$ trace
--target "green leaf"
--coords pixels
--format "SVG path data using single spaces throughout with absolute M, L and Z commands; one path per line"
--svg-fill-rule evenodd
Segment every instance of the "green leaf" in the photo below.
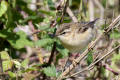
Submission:
M 47 0 L 48 5 L 51 10 L 55 10 L 55 8 L 54 5 L 55 7 L 53 0 Z
M 8 75 L 12 78 L 15 78 L 16 76 L 16 74 L 10 71 L 8 71 Z
M 118 54 L 114 54 L 112 58 L 112 61 L 115 62 L 120 60 L 120 53 Z
M 69 50 L 65 49 L 61 44 L 60 41 L 56 40 L 57 44 L 56 43 L 56 48 L 59 53 L 56 57 L 56 63 L 57 63 L 59 59 L 63 58 L 69 55 Z
M 38 15 L 32 16 L 33 15 L 29 16 L 23 20 L 18 21 L 21 23 L 25 23 L 29 21 L 30 20 L 34 21 L 32 22 L 34 23 L 38 23 L 43 21 L 43 18 L 40 16 Z
M 27 68 L 28 68 L 28 66 L 29 60 L 27 59 L 25 59 L 21 64 L 22 67 Z
M 51 16 L 55 16 L 56 13 L 53 11 L 48 11 L 39 9 L 39 12 L 43 14 L 45 14 Z
M 12 60 L 15 65 L 16 68 L 20 69 L 21 67 L 21 63 L 20 62 L 16 60 Z
M 56 70 L 55 66 L 49 66 L 51 67 L 47 67 L 43 69 L 43 72 L 48 76 L 56 77 Z
M 33 46 L 33 42 L 27 39 L 27 36 L 24 32 L 20 31 L 15 34 L 15 33 L 7 31 L 8 30 L 4 30 L 0 31 L 0 37 L 5 38 L 14 48 L 19 49 L 24 48 L 26 46 Z
M 10 32 L 6 30 L 0 30 L 0 36 L 1 38 L 5 38 L 10 39 L 8 38 L 13 37 L 11 39 L 15 37 L 12 35 L 15 35 L 15 33 Z
M 45 30 L 49 29 L 49 25 L 41 26 L 37 24 L 35 24 L 38 29 L 41 30 Z
M 69 50 L 65 49 L 57 39 L 57 43 L 56 47 L 57 51 L 59 51 L 61 57 L 64 58 L 64 57 L 68 56 Z
M 6 21 L 6 25 L 5 25 L 7 29 L 12 30 L 16 27 L 16 23 L 20 20 L 23 20 L 23 16 L 15 9 L 13 9 L 9 4 L 7 10 L 5 17 L 7 20 Z M 14 2 L 14 1 L 13 0 L 13 2 Z
M 6 13 L 8 7 L 8 3 L 7 2 L 3 0 L 2 2 L 1 0 L 0 9 L 0 17 L 4 14 Z
M 54 42 L 54 40 L 50 38 L 45 38 L 47 39 L 42 39 L 37 41 L 36 43 L 35 41 L 35 45 L 42 47 L 43 47 Z
M 21 72 L 25 72 L 36 71 L 40 71 L 35 67 L 30 67 L 25 70 Z
M 112 62 L 110 66 L 112 67 L 110 68 L 112 68 L 116 71 L 120 70 L 119 69 L 120 57 L 120 53 L 116 54 L 117 53 L 112 53 L 114 54 L 111 60 Z
M 90 65 L 93 61 L 93 57 L 92 52 L 89 52 L 88 55 L 87 60 L 87 64 Z
M 118 30 L 114 30 L 111 34 L 110 37 L 113 38 L 119 39 L 120 37 L 120 32 Z
M 16 8 L 16 0 L 12 0 L 11 2 L 13 3 L 11 3 L 13 8 Z
M 3 60 L 2 63 L 3 70 L 4 72 L 9 69 L 11 69 L 13 64 L 10 58 L 8 53 L 5 51 L 1 51 L 3 52 L 0 52 L 1 59 Z
M 31 46 L 32 47 L 33 46 L 33 42 L 27 39 L 27 37 L 25 33 L 21 31 L 20 31 L 16 33 L 19 37 L 16 41 L 15 43 L 13 40 L 9 40 L 9 41 L 15 48 L 20 49 L 25 47 L 26 46 Z
M 13 29 L 16 25 L 15 26 L 15 21 L 13 19 L 14 16 L 13 13 L 12 9 L 9 4 L 8 9 L 6 14 L 7 18 L 6 25 L 7 29 L 12 30 L 13 30 Z
M 67 56 L 68 56 L 69 51 L 67 49 L 63 48 L 57 48 L 57 49 L 60 53 L 61 55 L 62 53 L 62 58 L 66 57 Z

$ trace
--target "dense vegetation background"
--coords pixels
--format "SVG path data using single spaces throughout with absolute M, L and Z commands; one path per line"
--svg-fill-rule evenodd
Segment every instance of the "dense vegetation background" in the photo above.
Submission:
M 100 18 L 99 22 L 95 25 L 101 26 L 100 27 L 98 35 L 105 31 L 103 30 L 108 27 L 113 21 L 116 17 L 120 15 L 120 0 L 0 0 L 0 79 L 3 80 L 53 80 L 57 79 L 60 74 L 61 74 L 63 69 L 64 69 L 65 61 L 68 56 L 69 51 L 63 47 L 58 39 L 54 36 L 56 29 L 60 24 L 65 23 L 74 22 L 77 20 L 73 18 L 76 17 L 78 21 L 90 21 L 95 19 L 96 18 Z M 114 50 L 113 54 L 111 54 L 107 57 L 106 57 L 91 68 L 83 72 L 71 77 L 70 77 L 66 79 L 79 80 L 119 80 L 120 78 L 120 48 L 118 48 Z M 72 74 L 90 65 L 91 63 L 105 55 L 105 54 L 118 45 L 120 45 L 120 18 L 118 23 L 117 23 L 115 28 L 108 34 L 101 38 L 100 42 L 97 45 L 93 50 L 88 53 L 88 55 L 85 60 L 81 62 L 81 67 L 79 66 L 73 71 L 68 74 Z

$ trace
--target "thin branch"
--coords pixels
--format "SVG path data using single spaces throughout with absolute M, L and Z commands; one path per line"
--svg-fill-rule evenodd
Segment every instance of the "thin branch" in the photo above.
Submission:
M 90 20 L 91 21 L 95 20 L 94 19 L 94 7 L 93 0 L 89 0 L 89 12 L 90 16 L 89 14 Z
M 81 56 L 74 60 L 76 62 L 76 66 L 74 65 L 75 63 L 73 63 L 60 75 L 57 80 L 60 80 L 64 78 L 66 74 L 67 75 L 74 67 L 76 67 L 78 63 L 87 55 L 89 51 L 95 47 L 96 43 L 100 40 L 103 35 L 104 37 L 104 33 L 103 33 L 99 36 L 98 36 L 96 40 L 90 44 L 90 47 L 85 50 L 81 55 Z M 107 27 L 109 28 L 105 29 L 105 33 L 107 33 L 111 31 L 113 29 L 120 19 L 120 15 Z
M 67 11 L 68 15 L 72 18 L 73 22 L 78 22 L 77 18 L 75 16 L 69 7 L 67 7 Z
M 100 10 L 100 19 L 103 19 L 104 17 L 104 8 L 98 0 L 93 0 L 93 1 L 96 5 L 96 7 L 97 5 Z
M 28 21 L 28 24 L 30 28 L 32 31 L 33 32 L 37 31 L 36 30 L 32 22 L 33 21 Z M 37 41 L 38 39 L 37 34 L 33 34 L 34 38 L 34 41 Z
M 120 74 L 116 71 L 115 71 L 106 64 L 104 64 L 103 67 L 109 71 L 111 71 L 114 75 L 118 75 Z
M 89 70 L 91 70 L 92 67 L 94 67 L 94 65 L 101 61 L 103 59 L 107 56 L 111 54 L 113 54 L 111 53 L 120 47 L 120 45 L 118 45 L 118 46 L 108 52 L 103 56 L 94 62 L 89 65 L 89 66 L 84 69 L 82 69 L 82 70 L 75 73 L 70 76 L 70 77 L 73 76 L 77 75 L 79 73 Z
M 56 41 L 53 45 L 53 46 L 50 57 L 48 63 L 49 66 L 53 60 L 53 58 L 56 48 Z
M 66 12 L 67 7 L 69 2 L 69 0 L 66 0 L 65 5 L 63 9 L 63 11 L 61 17 L 60 24 L 63 20 L 64 16 Z
M 54 42 L 53 45 L 50 57 L 49 56 L 49 60 L 47 64 L 49 64 L 46 66 L 48 66 L 52 63 L 55 51 L 56 51 L 56 42 Z M 60 23 L 63 21 L 64 15 L 65 14 L 68 3 L 69 0 L 67 0 L 65 3 L 61 17 Z M 54 23 L 51 24 L 51 27 L 55 26 L 57 23 L 55 20 Z M 55 28 L 53 35 L 54 37 L 56 33 L 56 29 Z M 59 4 L 58 6 L 60 6 Z

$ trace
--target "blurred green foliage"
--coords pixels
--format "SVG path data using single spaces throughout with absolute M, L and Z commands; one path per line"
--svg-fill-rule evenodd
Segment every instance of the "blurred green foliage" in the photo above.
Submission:
M 56 77 L 56 70 L 55 66 L 49 66 L 51 67 L 44 68 L 43 71 L 47 76 L 51 76 Z
M 37 4 L 37 8 L 36 10 L 32 10 L 28 7 L 30 4 L 32 0 L 0 0 L 0 51 L 0 55 L 2 63 L 3 72 L 7 72 L 8 77 L 5 78 L 12 80 L 13 79 L 19 78 L 21 79 L 25 73 L 34 72 L 38 72 L 43 73 L 47 76 L 52 77 L 57 77 L 59 74 L 56 69 L 56 67 L 58 64 L 59 59 L 64 58 L 68 56 L 69 51 L 62 46 L 60 41 L 55 37 L 53 37 L 53 34 L 58 26 L 59 26 L 61 19 L 61 15 L 63 14 L 59 11 L 56 11 L 56 4 L 60 3 L 56 0 L 39 0 L 41 1 L 35 4 L 36 6 Z M 23 60 L 23 55 L 21 54 L 27 53 L 26 46 L 28 46 L 32 48 L 43 48 L 50 53 L 52 49 L 54 41 L 55 43 L 56 41 L 56 49 L 58 54 L 56 54 L 55 64 L 50 66 L 44 67 L 42 66 L 47 63 L 42 64 L 36 61 L 35 63 L 33 60 L 33 62 L 28 58 L 27 58 Z M 69 0 L 69 5 L 71 9 L 73 12 L 77 17 L 79 21 L 84 20 L 88 21 L 90 16 L 89 14 L 88 1 L 90 0 Z M 26 30 L 26 32 L 19 30 L 15 32 L 14 30 L 20 26 L 22 29 L 25 25 L 29 25 L 29 21 L 32 21 L 32 23 L 34 27 L 36 30 L 40 30 L 40 32 L 36 34 L 38 38 L 38 40 L 31 39 L 30 37 L 31 35 L 34 39 L 34 35 L 32 35 L 32 33 L 34 33 L 32 29 L 30 29 L 31 33 L 30 35 Z M 119 11 L 117 11 L 118 7 L 116 8 L 114 0 L 104 0 L 100 0 L 101 5 L 106 9 L 106 5 L 109 11 L 109 9 L 114 11 L 115 10 L 117 12 L 113 15 L 118 15 L 119 13 Z M 118 29 L 114 29 L 110 34 L 110 38 L 113 39 L 120 39 L 120 30 Z M 72 22 L 71 16 L 70 18 L 68 15 L 69 14 L 65 14 L 62 23 L 67 23 Z M 88 55 L 87 60 L 87 64 L 89 65 L 93 62 L 93 58 L 92 53 L 94 52 L 90 52 Z M 112 59 L 112 64 L 118 61 L 120 56 L 120 54 L 116 54 Z M 54 27 L 50 27 L 52 22 L 52 21 L 56 21 L 58 24 Z M 109 24 L 104 25 L 103 23 L 102 31 L 106 26 L 107 25 L 108 26 Z M 105 73 L 104 70 L 103 68 L 102 73 L 106 74 Z M 111 22 L 113 17 L 110 14 L 111 18 Z M 95 12 L 98 12 L 96 9 Z M 114 10 L 113 9 L 115 6 L 115 9 Z M 23 11 L 24 13 L 24 14 L 22 13 Z M 106 12 L 105 15 L 107 14 Z M 15 59 L 12 58 L 14 57 Z M 1 65 L 0 68 L 1 70 Z

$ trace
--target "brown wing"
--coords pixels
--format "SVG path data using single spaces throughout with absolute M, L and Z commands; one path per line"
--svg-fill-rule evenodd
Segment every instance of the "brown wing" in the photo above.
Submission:
M 90 22 L 80 22 L 79 25 L 80 26 L 78 32 L 82 32 L 80 33 L 84 32 L 89 28 L 94 28 L 94 25 L 95 23 L 99 18 L 96 19 Z
M 88 28 L 87 24 L 89 23 L 87 22 L 80 22 L 78 26 L 79 30 L 78 28 L 78 33 L 82 33 L 86 31 Z

